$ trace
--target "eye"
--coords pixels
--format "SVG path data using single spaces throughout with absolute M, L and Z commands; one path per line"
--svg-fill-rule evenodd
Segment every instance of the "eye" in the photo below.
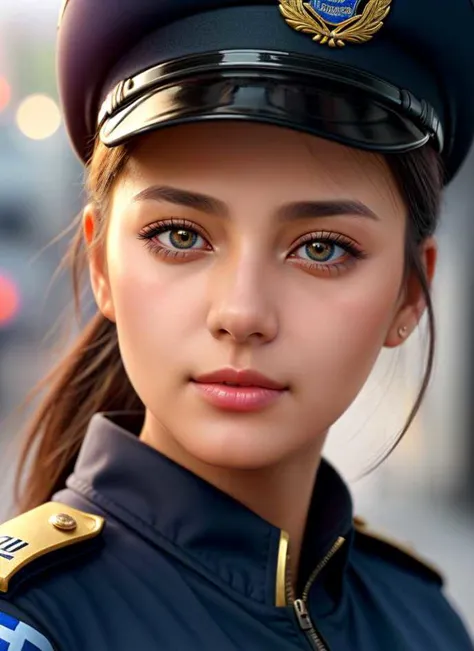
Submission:
M 147 226 L 139 233 L 138 238 L 144 241 L 147 247 L 152 252 L 167 257 L 183 257 L 196 252 L 204 251 L 208 251 L 212 249 L 207 239 L 197 226 L 190 222 L 183 220 L 172 219 L 155 223 Z
M 302 258 L 312 262 L 321 263 L 335 262 L 340 258 L 347 254 L 347 251 L 333 242 L 330 242 L 318 240 L 313 241 L 308 243 L 306 243 L 296 251 L 301 251 Z
M 321 271 L 339 272 L 356 262 L 357 259 L 365 258 L 366 254 L 362 250 L 355 242 L 343 235 L 327 232 L 313 233 L 304 236 L 302 243 L 294 249 L 290 256 L 294 260 L 298 260 L 302 262 L 304 266 L 312 270 Z
M 199 249 L 206 245 L 203 237 L 191 229 L 173 228 L 161 232 L 156 238 L 159 243 L 169 248 L 175 248 L 181 250 L 189 250 L 194 248 L 197 243 Z

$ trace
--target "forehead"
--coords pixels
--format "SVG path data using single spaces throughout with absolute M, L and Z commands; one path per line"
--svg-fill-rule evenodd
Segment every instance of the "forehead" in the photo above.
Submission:
M 182 185 L 192 189 L 231 194 L 243 186 L 258 186 L 262 192 L 270 192 L 274 198 L 324 193 L 328 196 L 352 195 L 362 200 L 386 201 L 389 195 L 396 200 L 398 195 L 392 175 L 384 158 L 373 153 L 356 150 L 327 140 L 275 126 L 247 123 L 202 123 L 170 128 L 144 136 L 136 141 L 126 172 L 127 179 L 135 187 L 159 182 Z

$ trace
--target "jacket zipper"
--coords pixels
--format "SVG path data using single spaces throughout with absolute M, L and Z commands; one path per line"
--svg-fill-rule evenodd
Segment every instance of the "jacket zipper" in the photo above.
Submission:
M 312 648 L 318 651 L 329 651 L 316 630 L 311 619 L 307 609 L 306 602 L 302 599 L 296 599 L 293 604 L 297 619 L 300 627 L 310 641 Z
M 289 567 L 289 551 L 287 548 L 286 569 L 286 589 L 287 603 L 293 606 L 299 626 L 306 636 L 315 651 L 329 651 L 313 623 L 309 614 L 307 606 L 307 602 L 310 590 L 320 573 L 346 541 L 343 537 L 339 537 L 329 551 L 317 566 L 310 576 L 304 588 L 302 597 L 298 599 L 295 598 L 292 586 Z

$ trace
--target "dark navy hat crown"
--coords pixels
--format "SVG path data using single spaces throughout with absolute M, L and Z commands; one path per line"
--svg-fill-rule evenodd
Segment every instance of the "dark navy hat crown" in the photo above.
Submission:
M 259 0 L 68 0 L 59 28 L 58 53 L 59 88 L 68 132 L 78 155 L 86 162 L 98 132 L 105 145 L 116 146 L 141 133 L 164 126 L 208 119 L 246 119 L 290 127 L 365 149 L 394 153 L 412 150 L 429 142 L 441 152 L 449 180 L 456 172 L 466 156 L 474 135 L 474 76 L 469 65 L 474 58 L 474 8 L 470 0 L 310 0 Z

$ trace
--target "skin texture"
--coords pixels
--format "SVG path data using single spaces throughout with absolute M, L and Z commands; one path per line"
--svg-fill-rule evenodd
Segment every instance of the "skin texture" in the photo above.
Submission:
M 403 284 L 406 208 L 384 161 L 374 155 L 280 128 L 260 125 L 210 123 L 177 127 L 147 135 L 138 142 L 129 165 L 115 186 L 104 247 L 90 251 L 91 282 L 100 311 L 117 325 L 121 353 L 130 380 L 147 409 L 142 440 L 208 480 L 290 534 L 293 562 L 296 567 L 315 474 L 328 429 L 348 408 L 362 388 L 383 346 L 397 346 L 403 342 L 397 331 L 402 325 L 413 331 L 425 307 L 421 293 L 413 277 Z M 262 411 L 244 413 L 226 412 L 205 402 L 189 378 L 226 367 L 257 370 L 288 387 L 278 401 Z M 334 202 L 343 200 L 362 203 L 373 216 L 351 213 L 317 216 L 310 210 L 303 218 L 281 221 L 283 207 L 296 202 Z M 197 227 L 200 235 L 190 249 L 176 257 L 169 254 L 181 225 L 146 242 L 138 237 L 162 220 L 181 219 Z M 211 215 L 204 206 L 178 205 L 168 200 L 142 199 L 136 196 L 150 186 L 170 187 L 211 196 L 220 202 Z M 330 256 L 325 264 L 311 259 L 312 251 L 302 239 L 310 233 L 313 243 L 328 235 L 345 238 L 332 248 L 323 242 L 322 253 Z M 430 239 L 423 244 L 423 260 L 430 280 L 434 272 L 437 245 Z M 90 243 L 98 216 L 91 204 L 84 212 L 84 234 Z M 345 241 L 353 242 L 363 255 L 359 260 L 344 250 Z M 168 250 L 168 256 L 156 252 L 159 245 Z

